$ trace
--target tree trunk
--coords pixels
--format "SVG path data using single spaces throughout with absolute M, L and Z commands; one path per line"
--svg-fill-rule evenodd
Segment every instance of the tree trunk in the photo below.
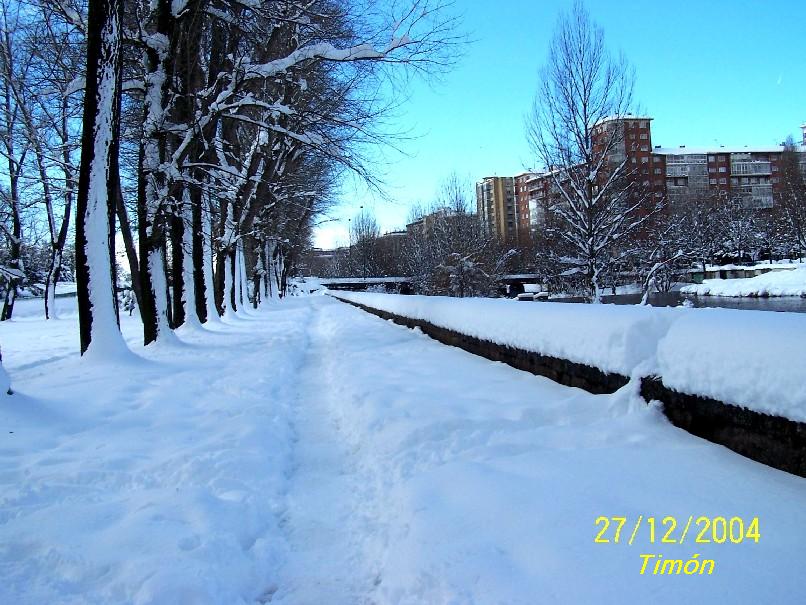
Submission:
M 206 265 L 209 261 L 207 257 L 202 204 L 202 192 L 199 186 L 192 185 L 190 189 L 190 245 L 192 265 L 191 277 L 194 291 L 193 301 L 196 315 L 200 323 L 208 322 L 208 309 L 207 298 L 210 293 L 205 277 Z
M 186 188 L 182 187 L 181 202 L 171 215 L 170 220 L 171 267 L 172 303 L 172 328 L 177 328 L 185 323 L 187 296 L 185 280 L 185 252 L 184 248 L 185 228 L 183 216 L 187 192 Z
M 139 262 L 128 215 L 124 202 L 120 184 L 118 181 L 118 193 L 116 203 L 116 207 L 118 223 L 124 244 L 124 247 L 129 265 L 133 293 L 142 317 L 142 303 L 141 286 L 139 272 Z
M 77 202 L 76 235 L 76 271 L 81 353 L 84 354 L 91 350 L 103 355 L 125 351 L 125 344 L 119 332 L 113 268 L 114 258 L 110 243 L 110 218 L 115 212 L 117 180 L 115 172 L 118 152 L 120 115 L 121 50 L 120 31 L 122 15 L 122 0 L 89 0 L 86 83 L 83 120 L 82 147 Z

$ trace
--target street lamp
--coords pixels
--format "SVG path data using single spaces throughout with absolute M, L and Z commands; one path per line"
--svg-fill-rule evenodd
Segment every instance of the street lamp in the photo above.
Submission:
M 366 247 L 367 243 L 365 240 L 362 244 L 362 256 L 363 276 L 364 282 L 366 279 Z M 360 215 L 362 220 L 361 224 L 362 228 L 366 227 L 366 222 L 364 221 L 363 204 L 360 207 Z
M 351 256 L 352 246 L 352 235 L 351 222 L 351 218 L 348 218 L 348 273 L 352 273 L 352 260 Z

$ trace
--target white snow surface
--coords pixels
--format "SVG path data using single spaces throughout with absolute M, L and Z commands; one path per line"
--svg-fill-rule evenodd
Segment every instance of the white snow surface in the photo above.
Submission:
M 657 370 L 666 385 L 676 390 L 703 395 L 766 413 L 806 422 L 806 314 L 724 309 L 691 309 L 678 318 L 658 345 Z
M 497 343 L 590 365 L 627 376 L 658 374 L 667 386 L 686 393 L 706 396 L 751 409 L 806 422 L 806 314 L 720 309 L 662 308 L 632 305 L 594 305 L 546 302 L 530 304 L 504 299 L 467 299 L 344 292 L 331 295 L 392 313 L 428 321 L 436 325 Z
M 806 560 L 806 480 L 763 466 L 670 426 L 656 409 L 638 400 L 632 384 L 613 395 L 592 395 L 473 356 L 324 296 L 310 296 L 270 304 L 256 313 L 239 312 L 207 329 L 180 330 L 178 345 L 138 347 L 141 327 L 135 318 L 122 317 L 124 336 L 138 357 L 128 362 L 78 359 L 77 321 L 67 313 L 51 322 L 31 317 L 0 323 L 4 360 L 18 393 L 0 401 L 0 603 L 29 604 L 353 604 L 714 603 L 795 602 L 802 593 L 802 573 Z M 756 544 L 650 544 L 648 533 L 639 534 L 634 544 L 595 544 L 597 516 L 625 515 L 632 523 L 640 515 L 693 515 L 759 517 L 761 539 Z M 688 560 L 694 553 L 717 562 L 713 576 L 652 576 L 639 574 L 643 552 Z
M 765 297 L 798 296 L 806 297 L 806 265 L 801 265 L 796 268 L 770 272 L 750 278 L 722 279 L 714 279 L 704 280 L 703 284 L 689 285 L 681 288 L 681 293 L 708 296 L 747 297 Z
M 679 313 L 679 309 L 605 305 L 579 305 L 547 302 L 528 304 L 507 299 L 459 298 L 428 296 L 407 296 L 391 294 L 355 292 L 333 292 L 334 296 L 400 315 L 428 321 L 435 325 L 494 342 L 597 367 L 603 370 L 629 376 L 638 364 L 654 355 L 657 341 L 666 331 L 670 323 Z

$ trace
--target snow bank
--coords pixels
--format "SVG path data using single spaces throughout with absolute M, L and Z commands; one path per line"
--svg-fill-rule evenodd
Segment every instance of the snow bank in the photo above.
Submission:
M 806 422 L 806 384 L 804 370 L 806 355 L 806 314 L 720 309 L 658 308 L 640 306 L 592 305 L 565 303 L 524 303 L 501 299 L 467 299 L 340 292 L 335 296 L 385 311 L 429 322 L 438 326 L 494 342 L 597 367 L 603 370 L 630 376 L 636 373 L 661 376 L 664 384 L 681 392 L 709 397 L 765 413 Z
M 628 376 L 641 361 L 653 355 L 657 341 L 665 332 L 678 311 L 673 309 L 603 305 L 576 305 L 565 303 L 550 303 L 530 304 L 504 299 L 455 298 L 340 292 L 335 296 L 399 315 L 427 321 L 435 325 L 496 343 L 573 361 Z
M 658 345 L 657 369 L 665 385 L 677 390 L 706 396 L 766 413 L 806 422 L 806 314 L 720 309 L 695 309 L 680 315 Z
M 749 297 L 806 296 L 806 266 L 800 266 L 795 269 L 773 271 L 751 278 L 728 279 L 724 280 L 720 279 L 705 280 L 703 284 L 686 286 L 680 289 L 682 293 L 706 296 Z

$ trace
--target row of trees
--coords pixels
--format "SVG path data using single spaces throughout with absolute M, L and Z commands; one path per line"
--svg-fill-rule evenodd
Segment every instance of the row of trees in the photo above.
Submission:
M 407 231 L 382 235 L 376 219 L 372 213 L 363 209 L 350 222 L 350 241 L 348 247 L 339 251 L 329 264 L 316 266 L 317 273 L 335 276 L 357 277 L 408 276 L 417 293 L 454 296 L 487 296 L 497 292 L 499 276 L 513 269 L 520 257 L 519 252 L 500 243 L 494 236 L 486 234 L 473 209 L 473 204 L 466 185 L 455 173 L 446 178 L 431 203 L 426 205 L 417 205 L 410 210 Z
M 282 291 L 290 262 L 307 244 L 316 218 L 332 203 L 336 181 L 348 170 L 377 186 L 371 167 L 372 147 L 389 139 L 377 120 L 389 109 L 388 94 L 401 76 L 438 71 L 450 63 L 455 43 L 454 23 L 439 0 L 375 3 L 358 0 L 180 0 L 90 0 L 86 6 L 79 0 L 0 0 L 4 37 L 0 46 L 0 145 L 6 165 L 0 219 L 4 247 L 0 275 L 5 293 L 3 320 L 12 317 L 15 298 L 24 279 L 44 281 L 47 316 L 52 317 L 54 292 L 74 240 L 82 352 L 99 343 L 118 342 L 115 253 L 115 236 L 122 239 L 147 343 L 172 338 L 172 329 L 187 323 L 202 323 Z M 26 272 L 26 258 L 42 250 L 43 239 L 49 249 L 47 271 Z M 74 236 L 69 227 L 75 213 Z

